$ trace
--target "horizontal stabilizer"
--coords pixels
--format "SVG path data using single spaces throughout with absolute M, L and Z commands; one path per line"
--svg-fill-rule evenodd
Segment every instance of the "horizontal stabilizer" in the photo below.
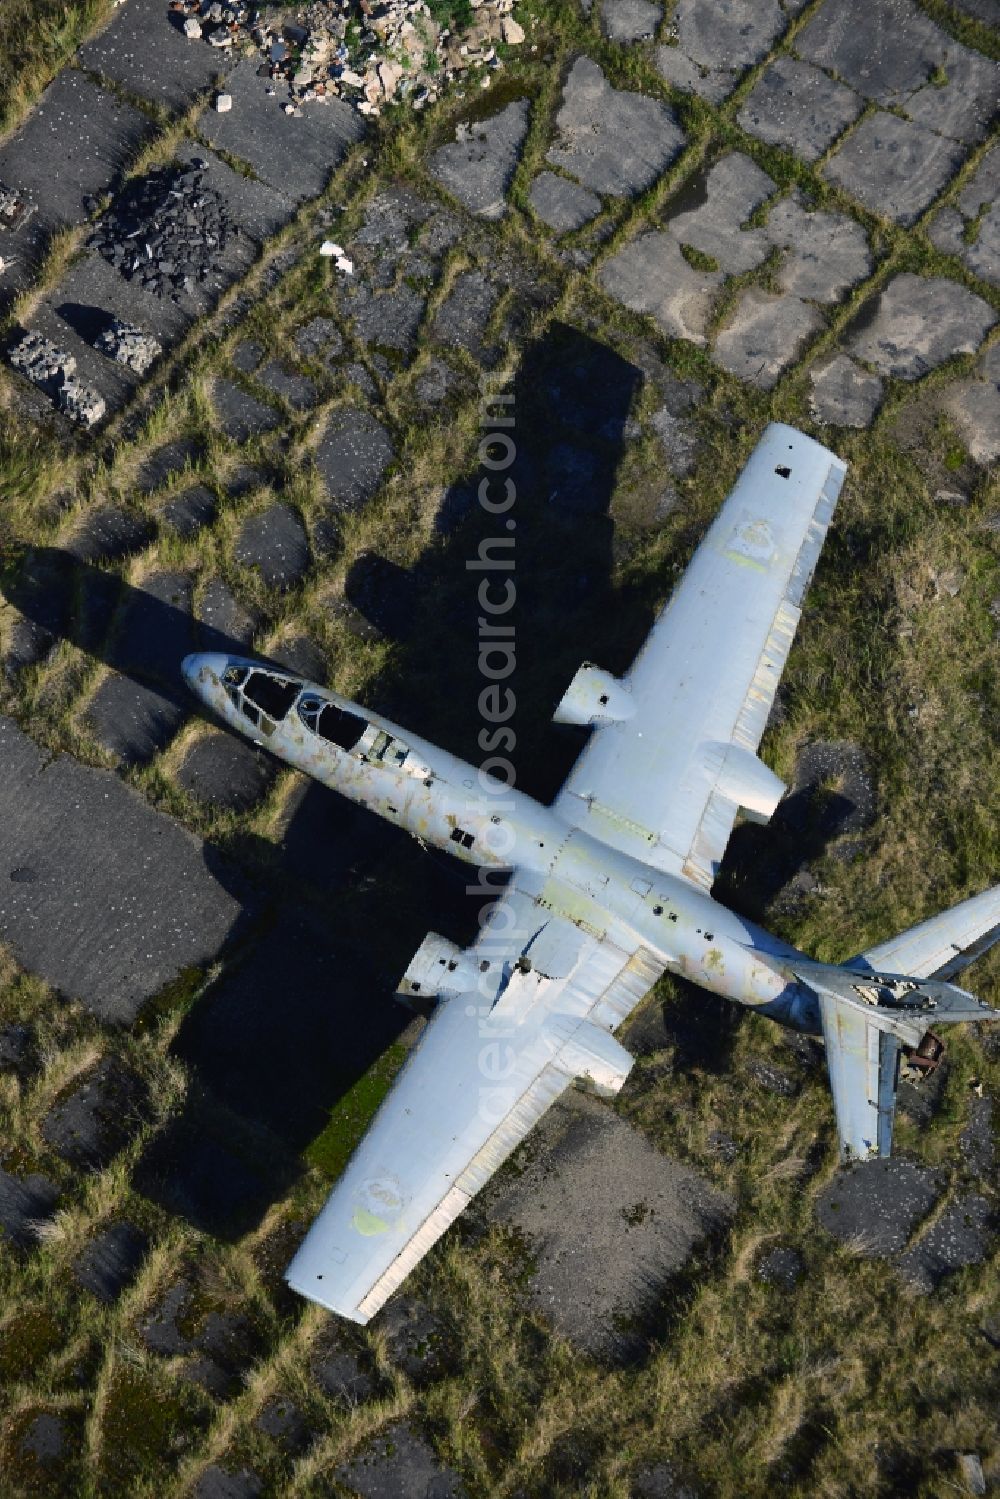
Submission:
M 1000 1018 L 1000 1013 L 953 984 L 938 980 L 871 971 L 863 967 L 845 968 L 805 962 L 796 965 L 796 976 L 816 993 L 819 1003 L 842 1160 L 886 1157 L 890 1154 L 896 1094 L 902 1049 L 918 1047 L 932 1024 Z
M 860 966 L 946 981 L 953 979 L 968 965 L 986 953 L 1000 938 L 1000 886 L 996 886 L 933 917 L 850 960 L 845 967 L 854 969 Z

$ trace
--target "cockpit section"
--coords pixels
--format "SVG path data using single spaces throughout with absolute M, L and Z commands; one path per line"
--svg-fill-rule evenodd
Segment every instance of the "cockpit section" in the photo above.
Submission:
M 223 673 L 222 684 L 233 706 L 255 727 L 266 736 L 270 736 L 287 715 L 299 694 L 302 685 L 298 680 L 257 668 L 231 665 Z
M 332 744 L 347 751 L 354 749 L 368 728 L 368 721 L 356 714 L 345 711 L 329 700 L 314 693 L 304 693 L 298 704 L 298 713 L 307 729 Z
M 428 773 L 427 768 L 414 760 L 407 743 L 356 713 L 340 707 L 323 694 L 305 690 L 299 699 L 296 710 L 301 721 L 310 732 L 366 762 L 394 769 L 405 769 L 407 773 L 425 777 Z

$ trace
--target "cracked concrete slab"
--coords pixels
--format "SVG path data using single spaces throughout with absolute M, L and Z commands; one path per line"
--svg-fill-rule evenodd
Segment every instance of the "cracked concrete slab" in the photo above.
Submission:
M 546 171 L 536 176 L 529 193 L 529 201 L 536 214 L 550 228 L 559 233 L 566 233 L 580 228 L 602 209 L 601 199 L 594 193 L 568 179 Z
M 657 52 L 657 66 L 666 80 L 713 103 L 720 103 L 732 90 L 746 67 L 762 60 L 787 24 L 788 15 L 779 0 L 678 0 L 673 16 L 674 44 L 660 47 Z
M 841 1169 L 816 1198 L 816 1216 L 821 1225 L 836 1238 L 868 1257 L 884 1258 L 902 1251 L 919 1222 L 928 1214 L 940 1195 L 940 1178 L 932 1169 L 897 1158 L 860 1163 Z
M 125 167 L 152 134 L 153 124 L 132 106 L 100 88 L 78 70 L 64 69 L 51 83 L 19 129 L 0 148 L 0 182 L 25 194 L 36 207 L 33 216 L 15 232 L 0 231 L 0 255 L 12 261 L 10 273 L 4 275 L 3 290 L 16 290 L 29 282 L 51 234 L 60 228 L 84 225 L 89 215 L 88 200 L 105 194 L 117 184 Z
M 259 77 L 257 57 L 243 58 L 226 79 L 226 89 L 233 101 L 232 110 L 221 113 L 209 106 L 199 117 L 197 129 L 212 145 L 251 166 L 256 176 L 295 205 L 320 194 L 352 145 L 364 139 L 364 120 L 348 103 L 339 99 L 313 103 L 297 115 L 285 115 L 269 77 Z
M 870 274 L 872 261 L 865 232 L 857 222 L 845 215 L 806 210 L 795 195 L 782 200 L 773 207 L 764 231 L 770 244 L 785 251 L 785 259 L 776 277 L 784 290 L 806 299 L 824 303 L 836 302 L 852 286 Z
M 839 353 L 817 363 L 810 371 L 811 393 L 810 402 L 812 413 L 816 419 L 825 424 L 857 428 L 867 427 L 873 418 L 882 398 L 883 382 L 877 375 L 872 375 L 843 353 Z
M 129 0 L 128 4 L 115 10 L 110 24 L 79 50 L 80 65 L 171 111 L 183 110 L 231 66 L 231 61 L 206 42 L 193 43 L 186 38 L 180 26 L 170 23 L 162 0 Z
M 822 315 L 815 307 L 795 296 L 770 293 L 758 287 L 750 287 L 744 292 L 729 321 L 716 337 L 713 353 L 714 361 L 731 373 L 761 389 L 771 389 L 785 369 L 795 361 L 804 345 L 822 326 Z
M 686 1167 L 659 1152 L 627 1122 L 593 1099 L 575 1094 L 550 1109 L 516 1158 L 520 1172 L 504 1176 L 486 1191 L 487 1212 L 512 1224 L 527 1237 L 535 1262 L 530 1294 L 533 1305 L 547 1316 L 561 1334 L 590 1352 L 606 1351 L 627 1340 L 620 1330 L 624 1319 L 635 1319 L 650 1309 L 670 1277 L 683 1267 L 696 1245 L 723 1229 L 735 1211 L 732 1201 Z
M 714 299 L 726 279 L 722 271 L 706 272 L 693 269 L 684 258 L 677 240 L 670 233 L 650 231 L 638 237 L 605 263 L 598 275 L 606 291 L 631 310 L 651 315 L 667 335 L 686 339 L 700 346 L 707 342 L 706 331 Z
M 946 387 L 941 398 L 942 408 L 949 414 L 974 462 L 986 468 L 1000 459 L 1000 345 L 994 345 L 981 359 L 970 377 L 952 383 Z
M 687 193 L 698 200 L 693 207 L 670 213 L 665 225 L 679 243 L 686 245 L 709 257 L 727 274 L 745 273 L 759 266 L 768 254 L 768 242 L 763 230 L 743 227 L 750 216 L 776 189 L 774 180 L 743 153 L 730 152 L 690 185 Z
M 750 134 L 767 143 L 785 147 L 807 161 L 815 161 L 857 117 L 864 106 L 864 100 L 848 86 L 832 79 L 820 69 L 787 55 L 778 57 L 760 77 L 737 115 L 738 123 Z
M 908 226 L 914 223 L 924 209 L 935 199 L 959 167 L 965 150 L 957 143 L 909 119 L 879 111 L 862 121 L 822 169 L 823 174 L 856 198 L 869 210 Z
M 942 208 L 932 221 L 928 232 L 933 245 L 944 253 L 958 256 L 972 273 L 996 285 L 1000 285 L 1000 148 L 994 147 L 984 158 L 975 172 L 964 185 L 953 203 Z
M 610 40 L 624 44 L 647 40 L 655 36 L 663 16 L 663 7 L 648 0 L 603 0 L 601 11 L 602 30 Z
M 831 71 L 863 95 L 885 107 L 903 108 L 910 119 L 962 142 L 980 140 L 994 111 L 1000 80 L 1000 66 L 951 38 L 911 0 L 838 0 L 837 4 L 823 6 L 794 39 L 797 54 Z
M 0 852 L 0 938 L 9 944 L 19 964 L 110 1023 L 130 1024 L 143 1004 L 185 968 L 214 958 L 239 915 L 239 903 L 208 865 L 205 847 L 172 819 L 155 810 L 111 772 L 88 768 L 63 755 L 51 759 L 9 719 L 0 717 L 0 759 L 6 769 L 0 784 L 0 819 L 5 833 Z M 14 869 L 29 872 L 30 879 L 10 880 Z
M 923 277 L 907 272 L 894 277 L 882 291 L 876 304 L 863 310 L 859 324 L 846 343 L 848 351 L 862 361 L 873 364 L 880 373 L 913 381 L 958 353 L 974 353 L 997 318 L 984 299 L 944 277 Z
M 430 158 L 430 171 L 440 184 L 471 212 L 487 220 L 498 220 L 506 211 L 506 193 L 514 173 L 528 128 L 529 108 L 527 100 L 516 100 L 490 119 L 457 126 L 455 141 L 439 148 Z
M 599 66 L 588 57 L 577 58 L 566 80 L 562 102 L 555 118 L 555 140 L 545 159 L 571 174 L 584 187 L 596 193 L 621 197 L 632 196 L 650 186 L 682 149 L 686 139 L 673 111 L 667 105 L 634 92 L 613 89 Z

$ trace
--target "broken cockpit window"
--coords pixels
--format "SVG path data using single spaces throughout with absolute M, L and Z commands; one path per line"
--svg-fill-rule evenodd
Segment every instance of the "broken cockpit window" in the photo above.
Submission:
M 257 728 L 267 735 L 273 733 L 277 723 L 284 719 L 300 690 L 296 681 L 264 671 L 247 667 L 229 666 L 223 674 L 223 685 L 234 707 Z
M 353 749 L 368 728 L 368 723 L 364 718 L 341 709 L 335 704 L 314 694 L 304 694 L 298 705 L 299 715 L 308 729 L 328 742 L 348 751 Z

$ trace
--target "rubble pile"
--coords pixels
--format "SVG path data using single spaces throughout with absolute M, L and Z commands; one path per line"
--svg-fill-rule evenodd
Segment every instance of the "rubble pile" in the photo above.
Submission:
M 377 115 L 387 102 L 405 102 L 417 110 L 437 99 L 443 87 L 472 68 L 501 68 L 496 44 L 519 45 L 526 34 L 512 15 L 515 0 L 410 0 L 312 0 L 289 18 L 271 20 L 238 0 L 171 0 L 170 8 L 185 35 L 218 48 L 260 52 L 260 75 L 270 78 L 275 98 L 281 90 L 286 114 L 297 114 L 304 103 L 342 98 L 364 115 Z M 489 86 L 488 74 L 482 75 L 482 86 Z
M 144 375 L 163 351 L 159 341 L 130 322 L 116 318 L 95 338 L 94 347 L 101 353 L 139 375 Z
M 218 194 L 205 184 L 205 161 L 195 157 L 189 166 L 155 170 L 128 188 L 98 223 L 89 243 L 128 280 L 137 279 L 146 290 L 177 302 L 200 286 L 221 287 L 225 278 L 222 257 L 228 241 L 239 234 L 239 226 L 231 221 Z
M 9 360 L 12 366 L 47 394 L 70 419 L 86 428 L 93 426 L 105 413 L 105 402 L 98 393 L 77 379 L 75 358 L 63 352 L 48 339 L 36 332 L 30 332 L 10 351 Z
M 11 231 L 21 226 L 33 211 L 33 205 L 21 194 L 7 187 L 0 181 L 0 228 Z

